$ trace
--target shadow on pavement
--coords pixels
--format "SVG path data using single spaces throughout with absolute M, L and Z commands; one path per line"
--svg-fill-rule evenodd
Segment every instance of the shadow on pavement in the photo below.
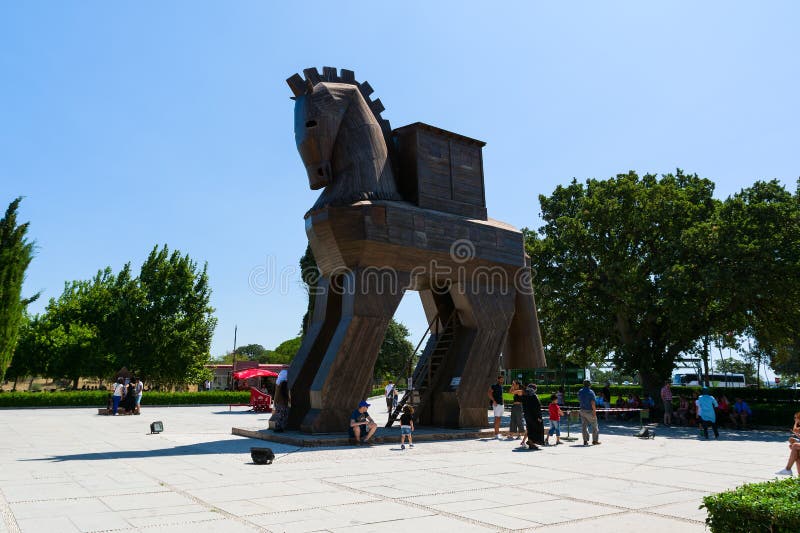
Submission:
M 183 445 L 166 448 L 143 450 L 124 450 L 104 452 L 59 455 L 30 459 L 19 459 L 19 461 L 47 461 L 54 462 L 77 461 L 92 461 L 165 457 L 193 456 L 206 455 L 233 454 L 250 454 L 250 447 L 271 447 L 276 454 L 294 453 L 298 451 L 308 451 L 328 449 L 341 449 L 347 447 L 333 447 L 301 448 L 275 443 L 266 443 L 257 439 L 243 438 L 204 442 L 188 445 Z

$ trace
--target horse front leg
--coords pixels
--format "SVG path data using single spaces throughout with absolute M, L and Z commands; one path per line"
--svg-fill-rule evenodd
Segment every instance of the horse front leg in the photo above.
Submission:
M 406 285 L 395 271 L 390 274 L 395 278 L 376 278 L 370 269 L 356 269 L 338 277 L 338 286 L 330 289 L 340 291 L 341 309 L 339 320 L 309 391 L 310 408 L 303 418 L 300 429 L 305 432 L 315 433 L 347 430 L 351 413 L 368 394 L 373 384 L 374 366 L 389 323 L 401 299 Z
M 326 277 L 321 279 L 315 288 L 315 299 L 310 322 L 305 333 L 299 350 L 293 359 L 288 372 L 288 381 L 291 401 L 289 415 L 287 424 L 290 429 L 299 429 L 303 419 L 311 408 L 310 387 L 318 371 L 323 358 L 341 317 L 341 295 L 339 291 L 330 291 L 331 279 Z

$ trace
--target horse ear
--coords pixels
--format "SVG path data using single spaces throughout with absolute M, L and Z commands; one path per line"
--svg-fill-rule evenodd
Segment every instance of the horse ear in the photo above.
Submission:
M 306 85 L 303 78 L 299 74 L 295 73 L 295 74 L 286 80 L 295 97 L 305 94 L 306 90 Z

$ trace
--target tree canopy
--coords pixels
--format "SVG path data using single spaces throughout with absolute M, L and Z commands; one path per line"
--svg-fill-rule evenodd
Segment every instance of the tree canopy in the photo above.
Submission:
M 9 365 L 18 340 L 20 328 L 22 323 L 26 306 L 37 298 L 38 294 L 26 299 L 21 296 L 25 273 L 33 257 L 34 244 L 26 239 L 29 223 L 17 224 L 17 211 L 22 199 L 17 198 L 10 203 L 0 223 L 0 381 L 2 381 Z
M 93 279 L 68 282 L 59 298 L 51 299 L 42 315 L 31 317 L 23 329 L 23 337 L 15 354 L 11 369 L 15 377 L 35 373 L 55 378 L 70 378 L 77 387 L 78 377 L 108 377 L 123 366 L 147 380 L 151 385 L 170 385 L 201 381 L 210 375 L 204 365 L 208 362 L 210 343 L 216 323 L 210 303 L 210 292 L 206 267 L 200 268 L 186 255 L 155 247 L 142 265 L 139 276 L 133 277 L 129 263 L 116 275 L 108 268 L 99 272 Z
M 610 357 L 618 370 L 626 374 L 639 373 L 645 387 L 652 390 L 668 377 L 678 356 L 696 351 L 707 354 L 709 340 L 749 332 L 781 346 L 797 336 L 798 254 L 798 202 L 776 182 L 760 182 L 722 202 L 713 198 L 714 185 L 710 180 L 678 170 L 675 174 L 638 176 L 634 171 L 605 180 L 594 179 L 559 187 L 549 196 L 539 196 L 544 224 L 537 232 L 526 231 L 526 246 L 535 272 L 544 340 L 549 353 L 585 365 Z

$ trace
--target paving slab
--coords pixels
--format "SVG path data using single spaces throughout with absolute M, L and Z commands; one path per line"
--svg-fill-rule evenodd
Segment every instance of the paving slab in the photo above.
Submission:
M 705 511 L 698 508 L 704 495 L 750 482 L 772 479 L 786 459 L 785 433 L 765 431 L 724 432 L 720 441 L 706 441 L 687 428 L 659 428 L 655 440 L 641 440 L 631 437 L 637 425 L 601 420 L 601 446 L 584 447 L 573 442 L 532 452 L 518 449 L 519 441 L 488 439 L 483 430 L 478 437 L 426 441 L 418 438 L 414 449 L 400 450 L 397 428 L 384 432 L 385 443 L 370 447 L 336 446 L 327 441 L 316 447 L 258 440 L 230 434 L 234 426 L 266 432 L 268 414 L 231 413 L 218 406 L 145 408 L 141 417 L 102 417 L 91 409 L 0 409 L 0 533 L 94 531 L 134 532 L 345 531 L 349 532 L 400 530 L 425 531 L 641 531 L 644 525 L 648 533 L 704 530 Z M 267 467 L 252 464 L 249 447 L 267 445 L 276 453 L 275 462 Z M 149 436 L 149 423 L 161 419 L 166 431 Z M 380 424 L 386 413 L 372 414 Z

